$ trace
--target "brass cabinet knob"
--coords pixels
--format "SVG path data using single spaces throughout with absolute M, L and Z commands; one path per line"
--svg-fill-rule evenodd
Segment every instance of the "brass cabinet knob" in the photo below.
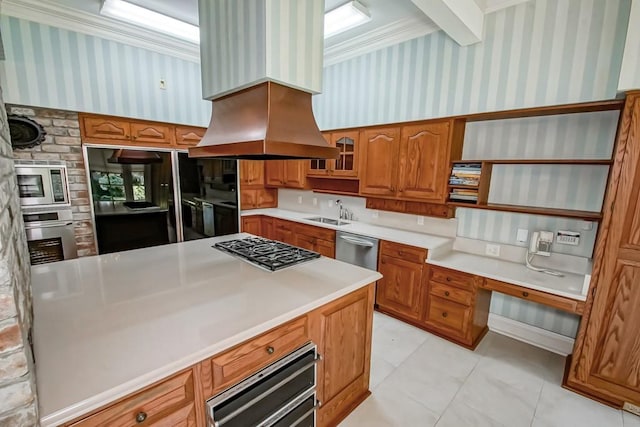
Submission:
M 452 279 L 450 277 L 446 277 L 446 281 L 449 282 L 451 282 Z
M 529 293 L 525 291 L 525 292 L 522 293 L 523 297 L 528 297 L 529 295 Z
M 446 297 L 450 296 L 450 292 L 449 291 L 445 291 L 445 296 L 448 296 Z
M 136 421 L 137 423 L 141 423 L 145 421 L 147 419 L 147 415 L 145 412 L 141 411 L 136 416 Z
M 273 354 L 275 351 L 274 347 L 270 346 L 266 348 L 266 350 L 268 354 Z
M 446 318 L 448 315 L 448 313 L 447 312 L 443 312 L 442 315 L 442 317 Z

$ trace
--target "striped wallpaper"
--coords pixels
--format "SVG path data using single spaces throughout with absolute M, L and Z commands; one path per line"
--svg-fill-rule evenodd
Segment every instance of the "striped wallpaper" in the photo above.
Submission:
M 247 0 L 234 0 L 232 8 L 229 0 L 199 2 L 200 21 L 207 23 L 201 26 L 201 45 L 203 98 L 213 99 L 240 87 L 248 87 L 267 79 L 281 82 L 315 93 L 320 92 L 322 83 L 323 36 L 322 17 L 324 13 L 324 2 L 320 0 L 269 0 L 265 1 Z M 313 42 L 304 42 L 310 38 Z
M 104 39 L 6 16 L 0 16 L 6 59 L 0 63 L 0 83 L 3 89 L 5 102 L 20 105 L 30 105 L 76 111 L 108 114 L 145 119 L 202 126 L 207 126 L 211 115 L 211 103 L 201 99 L 200 68 L 199 64 L 170 56 Z M 167 90 L 161 90 L 158 83 L 162 77 L 167 81 Z
M 620 78 L 618 86 L 618 90 L 622 91 L 634 89 L 640 89 L 640 0 L 632 0 L 632 3 L 627 34 Z
M 483 42 L 462 48 L 441 31 L 367 54 L 325 68 L 323 93 L 314 97 L 314 109 L 320 129 L 327 129 L 367 125 L 513 108 L 613 98 L 616 94 L 631 0 L 535 0 L 504 9 L 486 16 Z

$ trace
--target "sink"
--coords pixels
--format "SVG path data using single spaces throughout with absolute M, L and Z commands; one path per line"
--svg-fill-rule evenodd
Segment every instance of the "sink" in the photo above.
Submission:
M 340 220 L 330 218 L 320 217 L 313 217 L 311 218 L 304 218 L 307 220 L 331 225 L 340 226 L 349 224 L 349 222 L 347 222 Z

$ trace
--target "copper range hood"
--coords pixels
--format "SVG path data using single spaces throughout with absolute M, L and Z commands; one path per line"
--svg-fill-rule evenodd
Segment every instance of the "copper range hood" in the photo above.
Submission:
M 321 134 L 312 112 L 311 94 L 306 92 L 268 81 L 214 100 L 212 116 L 209 127 L 198 146 L 189 149 L 189 157 L 217 157 L 239 159 L 315 159 L 338 158 L 339 149 L 329 146 Z
M 225 0 L 199 0 L 200 44 L 203 99 L 212 100 L 212 115 L 208 129 L 198 145 L 189 149 L 189 157 L 201 158 L 254 159 L 326 159 L 339 158 L 339 149 L 329 145 L 320 132 L 313 115 L 311 98 L 313 93 L 319 93 L 322 87 L 323 33 L 324 0 L 307 0 L 303 1 L 277 0 L 250 2 L 240 2 Z M 298 19 L 290 20 L 290 16 L 304 17 L 300 23 Z

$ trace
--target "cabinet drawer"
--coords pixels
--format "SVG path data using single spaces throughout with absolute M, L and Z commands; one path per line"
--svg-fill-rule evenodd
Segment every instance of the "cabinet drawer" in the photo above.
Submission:
M 82 135 L 83 141 L 102 140 L 112 141 L 110 140 L 129 141 L 130 139 L 130 124 L 125 120 L 120 120 L 115 118 L 103 117 L 89 117 L 82 117 Z
M 381 241 L 380 251 L 381 255 L 386 255 L 392 257 L 399 258 L 410 262 L 419 263 L 424 263 L 427 255 L 427 251 L 426 249 L 385 241 Z
M 187 371 L 142 391 L 90 416 L 70 425 L 74 427 L 91 427 L 95 426 L 126 427 L 140 425 L 166 425 L 165 417 L 174 410 L 176 415 L 182 414 L 184 408 L 193 408 L 194 392 L 193 376 L 192 371 Z M 136 417 L 144 417 L 144 423 L 136 421 Z
M 471 314 L 472 308 L 434 296 L 430 296 L 429 307 L 427 315 L 427 322 L 437 327 L 443 328 L 449 332 L 464 337 L 467 331 L 469 318 Z
M 474 280 L 475 276 L 457 271 L 438 267 L 431 266 L 430 271 L 430 280 L 445 284 L 459 287 L 470 290 L 474 289 Z
M 310 237 L 331 241 L 335 241 L 335 236 L 336 232 L 333 230 L 320 227 L 313 226 L 302 224 L 296 224 L 296 232 L 299 234 L 303 234 Z
M 139 143 L 172 144 L 175 136 L 173 127 L 169 125 L 155 124 L 140 122 L 133 122 L 131 125 L 131 136 L 133 141 Z
M 578 314 L 582 314 L 584 309 L 584 302 L 535 290 L 520 286 L 502 282 L 491 279 L 485 279 L 483 287 L 486 289 L 498 292 L 527 300 L 549 306 L 560 310 Z
M 307 318 L 303 317 L 275 329 L 245 343 L 221 355 L 211 359 L 213 378 L 213 391 L 218 392 L 241 380 L 280 358 L 309 341 Z
M 176 126 L 175 131 L 175 140 L 177 145 L 196 146 L 200 141 L 206 132 L 205 128 L 194 127 L 180 126 Z
M 430 284 L 430 294 L 438 297 L 459 303 L 467 306 L 471 305 L 473 297 L 473 293 L 469 291 L 463 290 L 463 289 L 445 285 L 440 283 L 431 281 Z

